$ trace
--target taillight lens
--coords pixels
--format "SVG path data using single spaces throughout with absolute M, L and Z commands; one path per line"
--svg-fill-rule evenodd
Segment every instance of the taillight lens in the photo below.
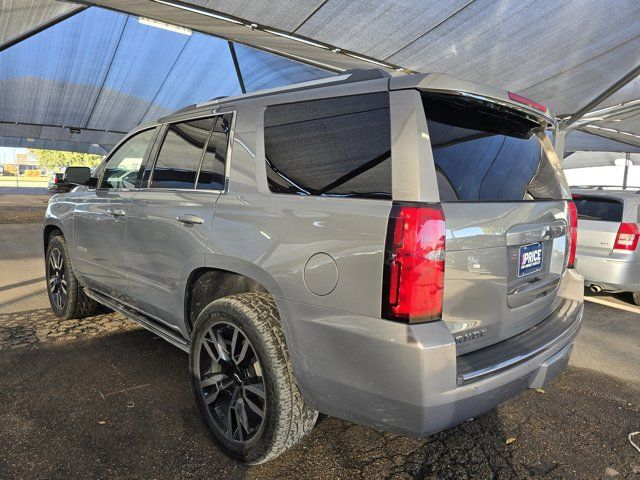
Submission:
M 387 234 L 385 254 L 382 311 L 383 318 L 414 323 L 440 319 L 442 314 L 442 307 L 445 259 L 445 221 L 443 212 L 439 204 L 404 204 L 394 204 L 390 215 Z
M 618 250 L 633 251 L 637 248 L 640 236 L 640 230 L 636 223 L 621 223 L 616 238 L 614 246 L 614 250 Z
M 576 255 L 577 241 L 578 219 L 578 214 L 576 206 L 573 201 L 568 201 L 569 219 L 569 251 L 568 268 L 574 268 Z

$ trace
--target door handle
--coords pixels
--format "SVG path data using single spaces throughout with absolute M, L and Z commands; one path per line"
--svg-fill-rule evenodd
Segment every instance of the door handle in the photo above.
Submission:
M 107 210 L 107 213 L 112 216 L 118 218 L 116 217 L 121 217 L 126 215 L 126 213 L 124 210 L 120 209 L 111 209 L 111 208 Z
M 175 219 L 179 222 L 186 225 L 201 224 L 205 223 L 203 217 L 195 215 L 190 214 L 186 214 L 184 215 L 180 215 Z

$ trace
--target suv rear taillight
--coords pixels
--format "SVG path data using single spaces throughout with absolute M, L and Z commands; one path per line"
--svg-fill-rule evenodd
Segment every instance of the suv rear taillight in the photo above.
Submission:
M 634 251 L 638 245 L 640 234 L 640 230 L 636 223 L 621 223 L 617 233 L 614 246 L 614 250 Z
M 578 214 L 576 206 L 573 201 L 568 201 L 569 219 L 569 251 L 568 268 L 574 268 L 576 255 L 577 241 L 578 219 Z
M 390 215 L 386 239 L 382 307 L 382 317 L 387 319 L 415 323 L 440 319 L 442 314 L 445 256 L 445 221 L 443 212 L 439 204 L 394 203 Z

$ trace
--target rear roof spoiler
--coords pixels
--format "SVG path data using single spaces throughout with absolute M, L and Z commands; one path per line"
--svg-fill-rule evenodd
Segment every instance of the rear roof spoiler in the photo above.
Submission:
M 394 76 L 389 79 L 389 90 L 416 89 L 435 92 L 469 96 L 484 100 L 501 104 L 524 113 L 535 118 L 538 122 L 547 127 L 555 126 L 556 120 L 555 115 L 546 107 L 517 94 L 483 84 L 459 79 L 449 75 L 436 73 L 437 74 L 418 74 L 398 76 Z

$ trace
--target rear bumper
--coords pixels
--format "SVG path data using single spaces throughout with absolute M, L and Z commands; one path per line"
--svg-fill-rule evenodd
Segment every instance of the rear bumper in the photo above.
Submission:
M 624 255 L 620 258 L 603 257 L 587 255 L 578 253 L 576 267 L 584 277 L 586 286 L 597 285 L 608 291 L 640 291 L 640 263 L 637 262 L 636 256 Z
M 305 399 L 311 406 L 324 413 L 359 423 L 410 435 L 426 435 L 440 431 L 491 409 L 525 389 L 544 386 L 563 370 L 569 361 L 574 341 L 582 322 L 582 278 L 572 271 L 570 281 L 579 288 L 572 288 L 575 297 L 564 299 L 565 304 L 554 315 L 562 315 L 566 328 L 540 350 L 532 352 L 501 368 L 493 369 L 489 374 L 477 376 L 470 381 L 460 380 L 455 344 L 451 333 L 443 322 L 408 325 L 311 306 L 294 302 L 278 301 L 284 320 L 289 351 L 298 383 Z

